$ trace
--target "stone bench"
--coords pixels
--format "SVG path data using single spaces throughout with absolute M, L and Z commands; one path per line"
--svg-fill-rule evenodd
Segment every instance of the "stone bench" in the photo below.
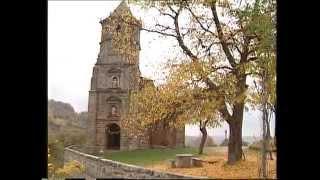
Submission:
M 194 157 L 194 155 L 190 154 L 177 154 L 176 156 L 176 160 L 172 159 L 169 160 L 170 166 L 172 168 L 183 168 L 198 167 L 202 167 L 203 165 L 203 160 L 202 160 L 198 158 Z
M 192 163 L 191 163 L 193 167 L 202 167 L 203 166 L 202 163 L 203 161 L 201 159 L 197 158 L 193 158 L 191 159 Z
M 188 168 L 192 167 L 192 158 L 194 157 L 193 154 L 176 154 L 176 158 L 175 165 L 177 168 Z

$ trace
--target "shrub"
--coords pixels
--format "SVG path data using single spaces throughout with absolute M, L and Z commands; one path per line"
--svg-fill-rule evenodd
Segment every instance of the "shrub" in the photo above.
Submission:
M 63 167 L 59 168 L 55 167 L 52 163 L 48 163 L 48 175 L 49 179 L 64 179 L 68 177 L 72 177 L 81 176 L 83 173 L 85 169 L 83 164 L 82 164 L 77 161 L 69 161 L 71 162 L 67 162 Z
M 63 178 L 68 177 L 77 176 L 81 175 L 84 171 L 84 166 L 80 163 L 79 162 L 74 160 L 74 161 L 67 162 L 62 168 L 58 168 L 55 173 L 57 173 L 54 175 L 60 178 Z

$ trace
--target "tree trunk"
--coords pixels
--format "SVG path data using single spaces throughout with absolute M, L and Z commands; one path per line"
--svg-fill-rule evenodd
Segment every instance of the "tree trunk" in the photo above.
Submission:
M 262 116 L 263 123 L 263 134 L 262 147 L 262 151 L 261 172 L 260 172 L 262 176 L 262 178 L 266 178 L 267 176 L 267 168 L 266 170 L 267 163 L 266 165 L 267 161 L 266 157 L 267 149 L 267 134 L 266 129 L 267 131 L 267 125 L 268 111 L 265 104 L 264 103 L 263 112 L 263 118 Z
M 272 111 L 267 109 L 267 117 L 265 121 L 266 123 L 266 140 L 268 143 L 267 142 L 268 146 L 267 150 L 269 153 L 270 159 L 273 160 L 272 153 L 272 140 L 270 130 L 270 123 L 271 119 Z
M 152 127 L 148 129 L 149 133 L 149 146 L 152 150 L 153 146 L 153 127 Z
M 199 148 L 199 154 L 203 154 L 203 150 L 207 137 L 207 133 L 206 126 L 205 124 L 202 128 L 200 125 L 200 130 L 202 134 L 201 142 Z
M 202 136 L 201 141 L 199 147 L 199 154 L 203 154 L 203 150 L 207 137 L 207 133 L 206 126 L 208 122 L 208 120 L 205 120 L 202 124 L 202 121 L 200 121 L 200 130 L 202 134 Z
M 268 120 L 266 120 L 266 137 L 269 141 L 271 139 L 270 128 L 270 121 Z
M 267 140 L 270 140 L 271 138 L 270 127 L 270 123 L 271 119 L 272 111 L 266 110 L 269 112 L 267 112 L 266 127 L 266 134 Z
M 229 135 L 228 154 L 228 164 L 233 164 L 238 161 L 241 160 L 242 154 L 243 156 L 242 145 L 242 131 L 243 113 L 244 103 L 237 103 L 239 104 L 235 104 L 233 112 L 233 115 L 232 115 L 230 120 L 228 120 L 229 128 Z

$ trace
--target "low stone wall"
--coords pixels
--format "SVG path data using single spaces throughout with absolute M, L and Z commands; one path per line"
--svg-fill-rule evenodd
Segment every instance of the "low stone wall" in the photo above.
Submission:
M 106 159 L 88 154 L 73 149 L 69 148 L 65 148 L 64 155 L 64 161 L 67 162 L 73 160 L 75 160 L 83 164 L 85 168 L 85 171 L 83 175 L 86 179 L 105 178 L 125 178 L 146 179 L 150 178 L 153 179 L 157 178 L 162 179 L 168 178 L 169 179 L 206 179 L 206 177 L 202 177 L 188 176 L 170 173 L 156 171 L 137 166 L 132 165 L 119 162 Z

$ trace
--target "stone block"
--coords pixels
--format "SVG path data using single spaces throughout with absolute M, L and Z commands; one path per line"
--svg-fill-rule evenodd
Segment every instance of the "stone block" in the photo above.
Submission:
M 192 167 L 192 163 L 191 160 L 193 157 L 193 155 L 191 154 L 177 154 L 176 157 L 176 163 L 175 163 L 177 168 L 188 168 Z
M 197 158 L 192 158 L 192 166 L 195 167 L 202 167 L 203 166 L 202 161 L 201 159 Z

